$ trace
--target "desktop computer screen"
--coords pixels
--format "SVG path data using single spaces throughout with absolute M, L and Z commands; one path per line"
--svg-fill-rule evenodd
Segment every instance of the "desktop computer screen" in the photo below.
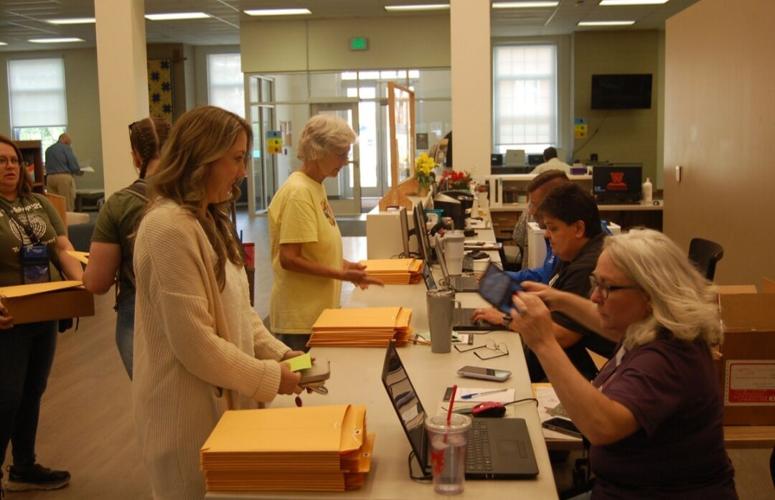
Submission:
M 593 171 L 593 194 L 598 204 L 632 204 L 640 202 L 642 193 L 642 164 L 614 164 L 609 166 L 594 166 Z

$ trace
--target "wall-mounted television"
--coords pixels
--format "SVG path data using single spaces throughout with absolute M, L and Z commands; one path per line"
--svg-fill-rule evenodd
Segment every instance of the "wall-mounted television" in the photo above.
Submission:
M 651 109 L 652 74 L 592 74 L 591 109 Z

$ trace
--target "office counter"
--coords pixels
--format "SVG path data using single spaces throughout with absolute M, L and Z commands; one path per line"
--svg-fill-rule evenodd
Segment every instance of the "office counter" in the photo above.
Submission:
M 245 493 L 210 492 L 205 497 L 212 500 L 261 499 L 355 499 L 402 500 L 442 497 L 435 494 L 431 482 L 415 482 L 409 478 L 408 457 L 411 448 L 381 382 L 381 374 L 385 352 L 384 348 L 316 348 L 311 349 L 312 356 L 331 361 L 331 378 L 327 383 L 328 395 L 302 394 L 304 405 L 355 403 L 367 405 L 367 429 L 376 434 L 372 468 L 362 489 L 343 493 L 316 492 L 312 493 L 293 492 Z M 440 354 L 431 353 L 429 345 L 410 345 L 398 350 L 427 413 L 433 414 L 438 410 L 446 388 L 453 384 L 471 387 L 514 387 L 516 399 L 533 397 L 519 337 L 512 332 L 494 332 L 478 337 L 477 343 L 491 340 L 508 346 L 509 356 L 484 361 L 480 360 L 472 352 Z M 543 499 L 557 498 L 556 487 L 535 403 L 526 402 L 509 406 L 507 415 L 526 419 L 540 473 L 534 480 L 466 481 L 465 492 L 456 498 L 520 498 Z M 427 332 L 426 291 L 423 283 L 413 285 L 395 285 L 362 290 L 348 286 L 343 294 L 343 307 L 390 306 L 398 305 L 413 308 L 411 324 L 415 332 Z M 457 369 L 468 364 L 512 370 L 512 377 L 505 383 L 460 378 L 456 374 Z M 345 238 L 345 258 L 355 260 L 365 258 L 365 238 Z M 458 294 L 457 298 L 465 308 L 485 305 L 477 294 Z M 293 398 L 278 395 L 272 407 L 293 406 Z

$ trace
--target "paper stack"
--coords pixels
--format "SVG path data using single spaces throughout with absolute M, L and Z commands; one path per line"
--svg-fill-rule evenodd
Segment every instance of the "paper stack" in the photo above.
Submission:
M 403 259 L 374 259 L 361 261 L 360 263 L 366 265 L 366 271 L 369 277 L 377 278 L 386 284 L 392 284 L 401 285 L 418 283 L 422 278 L 423 260 L 410 258 Z
M 208 491 L 344 491 L 361 488 L 370 469 L 375 434 L 367 434 L 365 418 L 366 407 L 362 405 L 338 405 L 332 406 L 226 411 L 200 450 L 201 465 Z
M 397 307 L 376 307 L 372 308 L 359 308 L 325 309 L 320 315 L 312 327 L 312 334 L 307 346 L 377 347 L 386 347 L 391 340 L 395 339 L 398 345 L 404 345 L 409 339 L 411 332 L 410 325 L 412 310 L 407 308 Z

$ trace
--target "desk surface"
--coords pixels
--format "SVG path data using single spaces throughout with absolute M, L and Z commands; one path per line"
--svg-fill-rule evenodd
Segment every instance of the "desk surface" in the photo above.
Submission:
M 310 394 L 302 396 L 306 405 L 358 403 L 367 405 L 367 428 L 376 434 L 372 468 L 363 489 L 345 493 L 233 493 L 209 492 L 205 498 L 218 500 L 265 498 L 294 499 L 359 499 L 400 500 L 436 497 L 431 484 L 412 481 L 409 477 L 407 461 L 410 446 L 381 382 L 381 373 L 385 352 L 382 348 L 317 348 L 312 349 L 313 356 L 331 361 L 331 377 L 327 384 L 329 395 Z M 450 354 L 432 354 L 428 345 L 413 345 L 398 350 L 427 413 L 432 413 L 438 410 L 446 387 L 454 383 L 476 387 L 514 387 L 516 399 L 533 397 L 519 337 L 511 332 L 494 332 L 477 339 L 477 343 L 491 340 L 507 344 L 511 355 L 482 362 L 471 352 L 459 353 L 453 349 Z M 533 403 L 510 405 L 507 416 L 525 418 L 539 468 L 539 476 L 533 480 L 487 481 L 467 481 L 464 493 L 457 498 L 557 498 L 556 487 L 536 408 Z M 396 285 L 359 290 L 348 287 L 343 295 L 343 307 L 355 307 L 396 305 L 413 308 L 412 325 L 416 332 L 428 332 L 424 284 Z M 511 379 L 503 384 L 485 381 L 460 379 L 456 374 L 457 369 L 468 364 L 509 369 L 513 374 Z M 345 237 L 345 257 L 355 260 L 362 257 L 361 252 L 365 253 L 365 242 Z M 462 306 L 473 307 L 483 304 L 477 294 L 456 294 Z M 278 398 L 274 406 L 292 404 L 291 398 Z

